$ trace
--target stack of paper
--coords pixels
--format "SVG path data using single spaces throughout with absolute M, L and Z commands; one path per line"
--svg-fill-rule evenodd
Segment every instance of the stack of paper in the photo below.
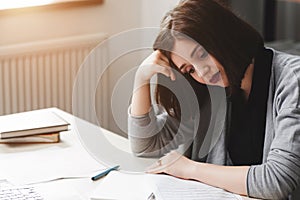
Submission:
M 88 180 L 92 182 L 90 179 L 93 175 L 97 174 L 107 168 L 99 163 L 88 154 L 82 146 L 69 146 L 64 144 L 64 145 L 45 146 L 45 147 L 34 152 L 21 152 L 10 154 L 0 154 L 0 158 L 1 162 L 0 167 L 0 177 L 4 177 L 12 183 L 16 185 L 20 185 L 38 183 L 60 179 L 65 178 L 65 179 L 72 178 L 88 177 Z
M 153 193 L 155 197 L 155 200 L 197 200 L 201 199 L 210 200 L 220 199 L 225 200 L 233 199 L 238 200 L 242 200 L 241 196 L 225 191 L 222 189 L 216 188 L 196 181 L 186 180 L 181 179 L 166 175 L 146 174 L 135 174 L 125 173 L 114 171 L 109 173 L 103 181 L 90 197 L 93 200 L 107 200 L 111 199 L 134 200 L 145 200 L 150 199 L 149 196 Z
M 1 116 L 0 117 L 0 143 L 17 143 L 40 142 L 59 142 L 59 132 L 68 130 L 69 123 L 53 112 L 47 109 L 40 109 L 42 110 L 37 110 L 19 113 Z

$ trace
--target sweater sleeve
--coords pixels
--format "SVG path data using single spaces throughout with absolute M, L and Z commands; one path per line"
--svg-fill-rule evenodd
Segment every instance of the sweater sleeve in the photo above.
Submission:
M 165 154 L 171 150 L 176 149 L 181 145 L 188 145 L 192 142 L 193 138 L 193 124 L 192 120 L 184 120 L 184 123 L 179 123 L 179 121 L 172 117 L 168 115 L 166 111 L 161 108 L 155 109 L 158 111 L 154 113 L 154 109 L 152 106 L 150 110 L 147 114 L 140 116 L 132 116 L 130 113 L 130 107 L 128 116 L 128 134 L 131 147 L 133 153 L 138 156 L 149 157 L 156 157 L 161 156 Z
M 276 87 L 274 95 L 272 115 L 269 120 L 271 120 L 274 128 L 271 133 L 265 133 L 271 135 L 272 139 L 269 152 L 266 159 L 266 162 L 261 165 L 251 166 L 248 172 L 247 183 L 248 195 L 252 197 L 268 199 L 286 199 L 300 184 L 300 109 L 299 105 L 300 95 L 300 70 L 299 66 L 300 62 L 299 57 L 293 57 L 293 59 L 286 59 L 278 66 L 283 66 L 281 71 L 275 74 L 275 83 Z
M 282 199 L 287 198 L 289 194 L 299 186 L 300 178 L 300 108 L 290 108 L 281 110 L 281 111 L 276 118 L 275 123 L 275 135 L 269 154 L 267 158 L 267 162 L 261 165 L 251 166 L 248 173 L 247 182 L 248 195 L 252 197 L 268 199 Z

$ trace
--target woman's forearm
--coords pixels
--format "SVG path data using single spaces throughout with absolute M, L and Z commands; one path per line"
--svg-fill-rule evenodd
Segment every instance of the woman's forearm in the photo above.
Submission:
M 134 88 L 132 100 L 131 111 L 131 115 L 136 116 L 144 115 L 149 112 L 151 105 L 150 84 L 150 80 L 154 75 L 159 73 L 163 74 L 168 77 L 172 80 L 175 80 L 175 76 L 170 66 L 169 67 L 169 62 L 167 58 L 158 50 L 156 50 L 144 60 L 137 70 L 135 77 Z
M 137 78 L 136 77 L 134 85 L 134 89 L 132 98 L 131 107 L 131 115 L 134 116 L 139 116 L 148 113 L 151 105 L 150 88 L 150 83 L 148 82 L 141 81 Z
M 189 173 L 189 179 L 194 179 L 210 185 L 224 189 L 228 191 L 242 195 L 247 195 L 247 174 L 250 167 L 248 166 L 221 166 L 212 164 L 195 162 L 196 161 L 192 161 L 192 168 Z

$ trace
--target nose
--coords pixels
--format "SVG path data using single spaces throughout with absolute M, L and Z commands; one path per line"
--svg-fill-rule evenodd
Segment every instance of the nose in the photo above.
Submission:
M 195 70 L 196 72 L 199 77 L 203 77 L 210 71 L 210 67 L 207 65 L 206 65 L 202 67 L 195 66 Z

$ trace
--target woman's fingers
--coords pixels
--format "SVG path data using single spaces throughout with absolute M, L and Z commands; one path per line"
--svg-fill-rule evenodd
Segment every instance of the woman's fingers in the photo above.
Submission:
M 168 72 L 167 75 L 168 73 L 167 77 L 170 77 L 172 81 L 173 80 L 174 81 L 176 79 L 174 71 L 172 70 L 175 70 L 171 68 L 170 65 L 168 58 L 165 56 L 159 51 L 158 50 L 157 57 L 158 55 L 158 60 L 162 62 L 161 63 L 157 63 L 160 65 L 166 68 Z
M 179 178 L 188 179 L 191 177 L 190 172 L 191 167 L 193 167 L 193 161 L 192 161 L 179 153 L 175 151 L 172 151 L 160 159 L 152 165 L 150 166 L 146 172 L 151 173 L 165 173 Z
M 169 63 L 169 61 L 167 57 L 163 54 L 162 55 L 161 51 L 157 50 L 156 52 L 155 50 L 155 53 L 157 60 L 161 60 L 167 63 Z
M 164 167 L 162 163 L 162 161 L 160 158 L 158 161 L 154 163 L 146 169 L 146 172 L 149 173 L 160 173 L 164 172 Z
M 140 75 L 143 80 L 150 80 L 152 76 L 158 73 L 160 73 L 168 77 L 170 77 L 171 80 L 175 80 L 175 75 L 172 68 L 170 67 L 168 59 L 159 51 L 155 51 L 143 61 L 144 62 L 140 65 L 139 72 Z
M 176 151 L 172 151 L 170 152 L 158 160 L 146 169 L 146 172 L 149 173 L 157 173 L 168 172 L 168 170 L 171 166 L 171 165 L 175 164 L 176 161 L 181 157 L 183 156 Z
M 175 80 L 175 75 L 172 68 L 168 66 L 157 65 L 155 66 L 156 68 L 156 72 L 159 73 L 164 74 L 166 76 L 171 78 L 171 80 Z
M 170 75 L 171 80 L 174 81 L 176 80 L 176 77 L 174 72 L 172 68 Z

